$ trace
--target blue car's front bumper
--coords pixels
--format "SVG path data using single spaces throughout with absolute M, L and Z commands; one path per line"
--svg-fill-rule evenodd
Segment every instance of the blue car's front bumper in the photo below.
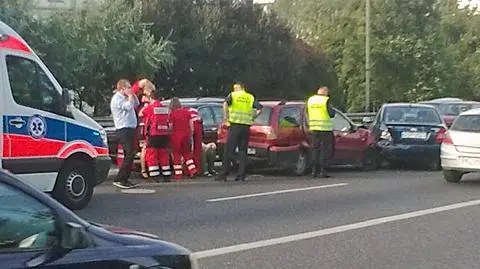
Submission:
M 424 145 L 426 144 L 391 144 L 379 142 L 378 141 L 377 145 L 380 151 L 382 157 L 387 160 L 399 160 L 404 162 L 413 163 L 427 163 L 439 159 L 440 155 L 440 144 Z

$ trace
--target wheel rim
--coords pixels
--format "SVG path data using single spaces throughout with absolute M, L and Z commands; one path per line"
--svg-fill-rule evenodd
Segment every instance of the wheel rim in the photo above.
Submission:
M 66 186 L 68 194 L 73 198 L 76 199 L 80 199 L 85 193 L 87 187 L 85 178 L 80 174 L 76 172 L 72 172 L 69 177 L 68 177 Z
M 306 158 L 304 154 L 302 153 L 300 153 L 297 161 L 296 168 L 297 173 L 299 173 L 303 172 L 305 166 Z

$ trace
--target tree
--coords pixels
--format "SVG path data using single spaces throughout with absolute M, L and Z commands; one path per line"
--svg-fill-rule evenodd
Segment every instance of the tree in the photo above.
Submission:
M 122 0 L 113 0 L 99 6 L 91 6 L 87 9 L 60 14 L 41 20 L 30 19 L 32 14 L 19 11 L 7 16 L 6 20 L 27 40 L 45 61 L 62 85 L 77 92 L 81 100 L 94 107 L 94 115 L 104 115 L 109 113 L 108 101 L 111 95 L 113 85 L 119 78 L 131 78 L 140 73 L 151 77 L 156 72 L 167 73 L 173 65 L 175 60 L 173 43 L 160 37 L 154 38 L 138 15 L 141 11 L 141 5 L 137 3 L 133 6 Z
M 432 98 L 448 94 L 457 82 L 455 68 L 451 65 L 452 55 L 445 46 L 446 41 L 441 32 L 440 15 L 437 0 L 372 0 L 372 34 L 371 38 L 372 50 L 372 95 L 373 105 L 377 107 L 384 102 L 413 101 Z M 338 1 L 322 0 L 278 0 L 275 6 L 276 10 L 291 24 L 297 34 L 311 46 L 324 49 L 333 60 L 340 87 L 337 91 L 342 91 L 349 111 L 360 111 L 364 106 L 365 27 L 364 18 L 365 1 L 351 0 Z
M 325 78 L 323 84 L 331 81 L 326 58 L 317 55 L 317 50 L 303 49 L 307 45 L 297 42 L 290 29 L 275 12 L 265 13 L 261 8 L 235 2 L 231 0 L 206 1 L 172 0 L 144 0 L 144 21 L 153 22 L 152 30 L 156 35 L 163 36 L 169 33 L 176 46 L 177 61 L 169 78 L 157 79 L 157 83 L 173 90 L 172 95 L 225 95 L 235 80 L 243 80 L 255 94 L 261 97 L 305 98 L 305 91 L 312 92 L 319 83 L 319 78 Z

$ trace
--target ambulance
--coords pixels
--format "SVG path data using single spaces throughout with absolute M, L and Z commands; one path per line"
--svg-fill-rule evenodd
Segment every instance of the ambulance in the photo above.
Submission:
M 99 124 L 72 105 L 70 93 L 67 89 L 63 89 L 52 74 L 40 59 L 28 45 L 12 28 L 0 21 L 0 127 L 1 138 L 0 143 L 0 168 L 17 175 L 25 182 L 45 192 L 51 193 L 53 197 L 71 209 L 81 209 L 88 204 L 92 196 L 94 187 L 104 181 L 108 175 L 111 161 L 109 155 L 106 133 Z

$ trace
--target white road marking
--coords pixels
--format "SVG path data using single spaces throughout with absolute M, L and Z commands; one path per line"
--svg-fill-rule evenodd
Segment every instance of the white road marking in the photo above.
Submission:
M 121 190 L 122 193 L 133 194 L 151 194 L 156 192 L 156 191 L 152 189 L 135 188 L 133 189 L 125 189 Z
M 198 259 L 223 255 L 260 248 L 282 244 L 308 239 L 354 230 L 378 225 L 428 215 L 473 206 L 480 205 L 480 199 L 471 201 L 459 203 L 417 211 L 385 217 L 378 218 L 351 224 L 334 227 L 310 232 L 303 233 L 287 236 L 270 239 L 235 245 L 213 249 L 203 251 L 195 252 L 194 255 Z
M 207 202 L 214 202 L 225 201 L 241 199 L 264 196 L 280 194 L 294 192 L 305 191 L 319 189 L 328 188 L 339 187 L 348 185 L 348 183 L 341 183 L 337 184 L 334 184 L 317 186 L 309 187 L 302 188 L 290 189 L 275 191 L 261 193 L 257 193 L 244 195 L 228 197 L 211 199 L 207 200 Z

